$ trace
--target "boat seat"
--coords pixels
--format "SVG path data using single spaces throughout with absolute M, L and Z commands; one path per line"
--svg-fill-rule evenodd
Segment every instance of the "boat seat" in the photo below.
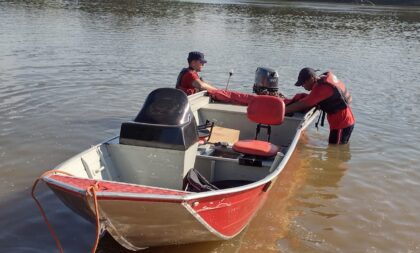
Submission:
M 197 125 L 194 117 L 191 111 L 187 96 L 180 90 L 168 88 L 161 88 L 155 90 L 149 94 L 144 105 L 134 121 L 122 123 L 120 134 L 120 144 L 166 149 L 185 151 L 194 144 L 198 142 L 198 138 Z
M 256 140 L 243 140 L 235 143 L 233 147 L 235 151 L 240 153 L 252 155 L 264 157 L 271 157 L 277 154 L 280 150 L 278 146 L 266 141 Z
M 248 155 L 265 158 L 275 156 L 281 149 L 276 145 L 270 143 L 271 125 L 279 125 L 283 123 L 285 114 L 285 105 L 282 99 L 276 96 L 260 95 L 251 100 L 247 109 L 247 118 L 254 122 L 258 123 L 256 131 L 255 139 L 245 140 L 240 140 L 233 144 L 233 149 L 237 152 Z M 258 140 L 258 136 L 262 128 L 267 129 L 267 141 Z
M 118 152 L 114 159 L 121 169 L 120 174 L 121 180 L 131 183 L 182 190 L 183 178 L 190 169 L 194 167 L 199 138 L 198 134 L 196 121 L 191 109 L 188 98 L 184 92 L 180 90 L 172 88 L 159 88 L 149 94 L 141 110 L 133 121 L 122 123 L 120 133 L 119 143 L 121 147 L 115 152 Z

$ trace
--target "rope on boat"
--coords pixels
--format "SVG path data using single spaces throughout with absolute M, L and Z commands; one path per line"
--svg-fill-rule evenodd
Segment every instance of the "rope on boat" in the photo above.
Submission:
M 49 221 L 43 208 L 38 200 L 35 195 L 35 190 L 38 183 L 43 177 L 49 175 L 49 174 L 60 173 L 67 175 L 72 175 L 69 173 L 57 170 L 52 170 L 50 171 L 44 172 L 41 176 L 36 179 L 32 187 L 31 194 L 32 197 L 35 201 L 44 219 L 45 223 L 46 223 L 51 234 L 56 243 L 58 250 L 59 248 L 60 253 L 63 253 L 64 251 L 60 242 L 60 241 L 53 228 Z
M 40 176 L 36 179 L 32 187 L 31 194 L 32 197 L 35 201 L 52 236 L 60 253 L 64 253 L 64 250 L 58 237 L 48 219 L 46 215 L 45 211 L 39 201 L 35 195 L 35 190 L 37 185 L 42 178 L 51 174 L 63 174 L 69 176 L 75 176 L 67 172 L 58 170 L 51 170 L 46 172 L 45 172 Z M 86 191 L 86 198 L 91 197 L 93 198 L 94 207 L 95 209 L 96 231 L 96 237 L 94 245 L 92 246 L 91 253 L 95 253 L 99 243 L 100 231 L 99 206 L 98 208 L 97 192 L 99 188 L 99 182 L 95 180 L 95 183 L 89 186 Z
M 99 188 L 99 183 L 97 180 L 94 184 L 88 187 L 86 193 L 86 197 L 88 198 L 89 196 L 93 198 L 95 211 L 96 229 L 96 235 L 95 242 L 92 248 L 91 253 L 95 253 L 98 245 L 99 244 L 100 230 L 100 223 L 98 203 L 97 199 L 97 195 L 96 193 Z

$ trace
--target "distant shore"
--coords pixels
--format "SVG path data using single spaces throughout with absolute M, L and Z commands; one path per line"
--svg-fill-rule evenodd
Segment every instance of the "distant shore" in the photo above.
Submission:
M 372 5 L 370 6 L 377 5 L 390 5 L 411 6 L 420 6 L 420 0 L 290 0 L 289 1 L 316 2 L 320 2 L 341 3 L 350 3 L 362 5 Z

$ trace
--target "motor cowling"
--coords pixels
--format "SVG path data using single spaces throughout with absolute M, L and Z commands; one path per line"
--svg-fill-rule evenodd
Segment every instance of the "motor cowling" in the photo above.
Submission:
M 254 93 L 260 93 L 265 90 L 269 92 L 277 92 L 278 90 L 278 82 L 279 76 L 277 72 L 274 69 L 262 67 L 258 67 L 256 70 L 255 76 L 255 80 L 253 88 Z

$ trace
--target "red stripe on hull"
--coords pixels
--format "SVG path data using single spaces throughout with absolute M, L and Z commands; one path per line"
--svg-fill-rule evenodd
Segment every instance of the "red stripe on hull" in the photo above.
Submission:
M 64 184 L 86 191 L 88 187 L 93 185 L 97 182 L 99 182 L 98 185 L 99 188 L 97 192 L 110 192 L 133 193 L 147 194 L 166 195 L 173 195 L 180 196 L 187 195 L 188 192 L 166 189 L 137 185 L 133 185 L 116 182 L 96 180 L 80 178 L 65 176 L 57 175 L 53 175 L 49 177 Z
M 192 200 L 188 202 L 203 220 L 214 229 L 225 236 L 230 237 L 234 236 L 242 230 L 249 222 L 258 209 L 263 203 L 267 196 L 267 192 L 263 191 L 264 185 L 263 185 L 256 188 L 240 192 L 223 195 L 213 196 L 197 200 Z
M 130 201 L 151 202 L 158 202 L 177 203 L 182 203 L 183 201 L 182 199 L 158 198 L 147 198 L 136 196 L 97 196 L 98 201 L 99 200 L 125 200 Z M 85 195 L 85 194 L 67 189 L 57 185 L 51 183 L 47 183 L 47 185 L 51 188 L 55 189 L 60 192 L 66 193 L 77 196 L 82 197 L 86 196 Z

